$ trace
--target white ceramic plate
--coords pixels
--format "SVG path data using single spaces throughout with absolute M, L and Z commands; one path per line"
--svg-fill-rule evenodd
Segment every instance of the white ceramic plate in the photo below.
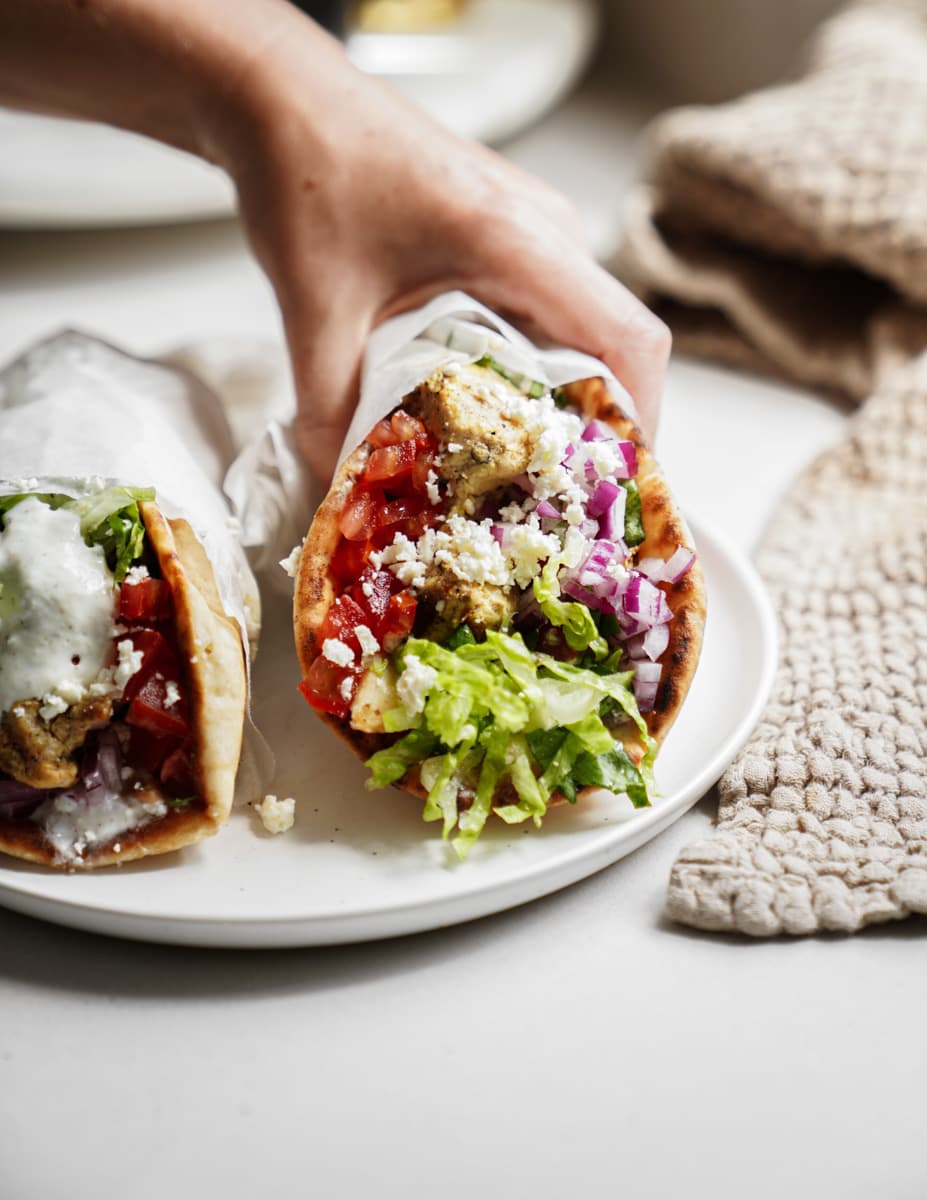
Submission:
M 366 792 L 364 767 L 311 713 L 296 693 L 297 676 L 286 603 L 272 597 L 266 617 L 266 634 L 255 672 L 255 715 L 278 754 L 277 792 L 298 798 L 296 827 L 284 836 L 265 835 L 251 812 L 238 811 L 221 834 L 207 843 L 158 860 L 81 875 L 62 875 L 13 861 L 0 867 L 0 904 L 59 924 L 136 939 L 207 946 L 269 947 L 341 943 L 394 936 L 449 925 L 513 907 L 552 892 L 604 868 L 651 839 L 692 806 L 716 780 L 752 730 L 768 697 L 776 661 L 776 621 L 767 595 L 748 561 L 715 534 L 694 522 L 709 592 L 709 616 L 702 659 L 691 693 L 658 761 L 657 780 L 664 796 L 652 808 L 620 821 L 607 803 L 553 810 L 542 828 L 491 826 L 462 865 L 432 826 L 419 821 L 419 803 L 394 791 Z
M 532 122 L 564 95 L 588 59 L 597 25 L 593 0 L 472 0 L 461 19 L 445 33 L 424 36 L 355 35 L 348 40 L 348 53 L 359 67 L 384 78 L 458 134 L 485 141 L 500 141 Z M 116 226 L 227 216 L 235 211 L 234 191 L 225 173 L 189 155 L 141 137 L 104 126 L 0 110 L 0 228 L 32 228 Z

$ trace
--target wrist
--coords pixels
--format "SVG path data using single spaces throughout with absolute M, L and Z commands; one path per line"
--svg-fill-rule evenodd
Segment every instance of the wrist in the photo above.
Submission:
M 230 40 L 212 46 L 209 63 L 200 80 L 205 84 L 194 119 L 197 141 L 196 152 L 226 169 L 236 182 L 289 161 L 314 165 L 336 156 L 339 141 L 338 128 L 344 128 L 342 99 L 337 94 L 345 78 L 359 75 L 350 65 L 341 44 L 288 2 L 259 0 L 261 23 L 242 22 Z

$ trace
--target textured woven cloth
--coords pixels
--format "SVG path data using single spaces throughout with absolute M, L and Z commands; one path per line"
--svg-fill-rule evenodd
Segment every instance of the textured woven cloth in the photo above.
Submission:
M 795 485 L 765 537 L 757 560 L 781 619 L 782 657 L 770 705 L 751 740 L 721 780 L 717 832 L 681 853 L 671 873 L 667 911 L 676 920 L 699 927 L 761 936 L 855 929 L 927 910 L 927 306 L 927 136 L 927 0 L 873 0 L 847 9 L 819 32 L 805 77 L 717 109 L 684 109 L 664 117 L 653 132 L 649 185 L 633 195 L 616 268 L 672 324 L 681 348 L 768 371 L 863 401 L 844 443 L 823 455 Z

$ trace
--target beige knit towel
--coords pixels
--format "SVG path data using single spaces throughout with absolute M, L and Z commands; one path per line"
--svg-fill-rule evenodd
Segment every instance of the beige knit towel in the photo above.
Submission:
M 667 911 L 681 923 L 760 936 L 846 930 L 927 910 L 927 0 L 873 0 L 853 6 L 820 31 L 805 78 L 719 108 L 679 110 L 662 119 L 653 133 L 650 185 L 633 195 L 617 271 L 672 322 L 679 346 L 865 399 L 845 442 L 820 458 L 796 483 L 765 537 L 758 561 L 781 619 L 782 655 L 772 701 L 752 739 L 722 779 L 717 834 L 683 851 L 670 876 Z

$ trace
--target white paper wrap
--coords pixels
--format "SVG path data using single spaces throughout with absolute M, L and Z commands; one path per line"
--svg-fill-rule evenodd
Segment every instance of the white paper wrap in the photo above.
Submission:
M 77 496 L 96 481 L 156 488 L 158 506 L 168 518 L 183 517 L 190 523 L 208 555 L 224 605 L 241 627 L 246 653 L 258 634 L 261 605 L 255 578 L 242 545 L 240 520 L 229 511 L 221 486 L 237 455 L 236 440 L 218 397 L 187 369 L 133 358 L 96 339 L 68 331 L 38 344 L 0 373 L 0 494 L 29 490 L 54 490 Z M 238 796 L 250 799 L 265 786 L 273 767 L 262 740 L 249 728 L 239 777 Z M 260 460 L 262 446 L 280 432 L 273 426 L 247 448 L 252 460 Z M 279 531 L 282 520 L 266 520 L 265 528 Z M 282 451 L 279 457 L 284 470 L 292 466 Z
M 261 614 L 256 582 L 238 540 L 237 527 L 221 495 L 221 483 L 236 451 L 230 429 L 218 399 L 194 377 L 176 369 L 131 358 L 104 343 L 78 334 L 64 333 L 31 349 L 0 375 L 0 494 L 29 490 L 55 490 L 77 496 L 91 480 L 156 488 L 158 504 L 166 516 L 187 518 L 210 557 L 223 603 L 249 637 L 256 634 Z
M 392 318 L 373 332 L 368 341 L 363 367 L 360 399 L 341 451 L 340 462 L 366 437 L 370 430 L 428 375 L 451 362 L 470 363 L 488 354 L 514 371 L 554 388 L 584 378 L 602 377 L 616 403 L 635 421 L 639 419 L 633 400 L 602 361 L 580 352 L 559 347 L 539 348 L 495 313 L 463 292 L 457 291 L 439 296 L 417 310 Z

